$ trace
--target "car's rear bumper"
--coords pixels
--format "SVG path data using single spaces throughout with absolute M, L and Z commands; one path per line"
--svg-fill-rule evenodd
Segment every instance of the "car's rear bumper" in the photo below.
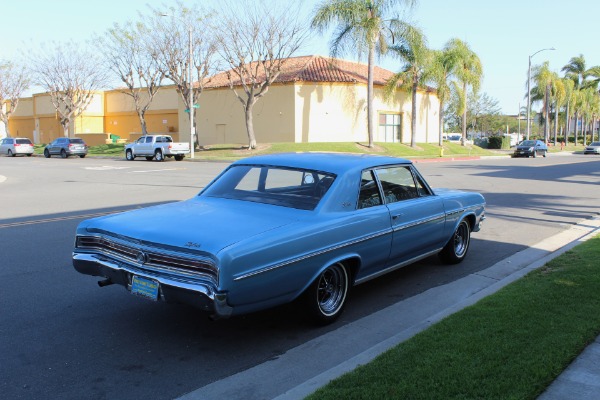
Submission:
M 181 276 L 166 276 L 158 274 L 124 263 L 90 253 L 81 253 L 73 252 L 73 266 L 79 272 L 87 275 L 104 277 L 108 280 L 102 285 L 113 284 L 118 284 L 130 290 L 133 275 L 159 282 L 159 298 L 164 301 L 182 303 L 191 305 L 214 314 L 215 317 L 224 318 L 231 316 L 233 309 L 227 303 L 227 293 L 218 293 L 212 285 L 198 281 L 194 281 Z

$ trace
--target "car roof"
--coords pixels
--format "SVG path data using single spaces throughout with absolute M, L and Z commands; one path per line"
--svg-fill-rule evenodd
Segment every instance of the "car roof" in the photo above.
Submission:
M 237 161 L 232 165 L 266 165 L 307 169 L 333 173 L 338 175 L 356 169 L 361 170 L 382 165 L 413 164 L 410 160 L 394 157 L 363 154 L 337 153 L 314 153 L 283 153 L 268 155 L 256 156 Z

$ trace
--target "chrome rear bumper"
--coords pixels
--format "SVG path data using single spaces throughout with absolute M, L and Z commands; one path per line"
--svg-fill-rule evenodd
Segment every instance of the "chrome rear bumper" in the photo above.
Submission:
M 126 287 L 130 292 L 131 288 L 132 276 L 134 275 L 153 280 L 159 282 L 159 296 L 161 300 L 168 302 L 177 302 L 191 305 L 214 314 L 215 318 L 226 318 L 231 316 L 233 309 L 227 303 L 227 293 L 218 293 L 211 284 L 200 281 L 193 281 L 187 277 L 160 274 L 95 254 L 73 252 L 73 267 L 79 272 L 87 275 L 103 277 L 109 280 L 109 283 L 114 283 Z

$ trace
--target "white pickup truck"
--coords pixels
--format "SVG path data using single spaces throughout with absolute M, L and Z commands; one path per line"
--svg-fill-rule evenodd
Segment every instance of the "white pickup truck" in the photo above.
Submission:
M 164 161 L 165 157 L 169 158 L 174 157 L 176 161 L 180 161 L 184 159 L 185 155 L 190 153 L 189 143 L 179 142 L 173 142 L 172 136 L 166 135 L 147 135 L 141 137 L 133 143 L 127 144 L 125 147 L 126 160 L 133 161 L 137 157 L 144 157 L 149 161 L 154 159 L 157 161 Z

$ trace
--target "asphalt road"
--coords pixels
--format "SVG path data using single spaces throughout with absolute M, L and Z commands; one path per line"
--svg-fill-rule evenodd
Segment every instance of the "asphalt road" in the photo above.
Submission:
M 89 158 L 84 159 L 0 158 L 0 379 L 0 392 L 5 399 L 59 398 L 64 399 L 135 399 L 139 398 L 172 399 L 281 355 L 304 343 L 398 302 L 480 270 L 600 212 L 600 157 L 576 155 L 530 159 L 491 159 L 459 162 L 419 163 L 417 167 L 433 187 L 448 187 L 482 192 L 488 201 L 487 219 L 481 232 L 474 234 L 469 255 L 462 264 L 450 267 L 443 265 L 434 257 L 355 288 L 342 318 L 331 326 L 315 328 L 302 319 L 294 305 L 227 320 L 209 321 L 206 315 L 190 307 L 149 302 L 132 296 L 120 286 L 98 287 L 94 278 L 76 273 L 70 265 L 75 226 L 89 216 L 189 198 L 194 195 L 227 165 L 218 163 L 168 161 L 163 163 Z M 175 224 L 164 229 L 177 229 Z

